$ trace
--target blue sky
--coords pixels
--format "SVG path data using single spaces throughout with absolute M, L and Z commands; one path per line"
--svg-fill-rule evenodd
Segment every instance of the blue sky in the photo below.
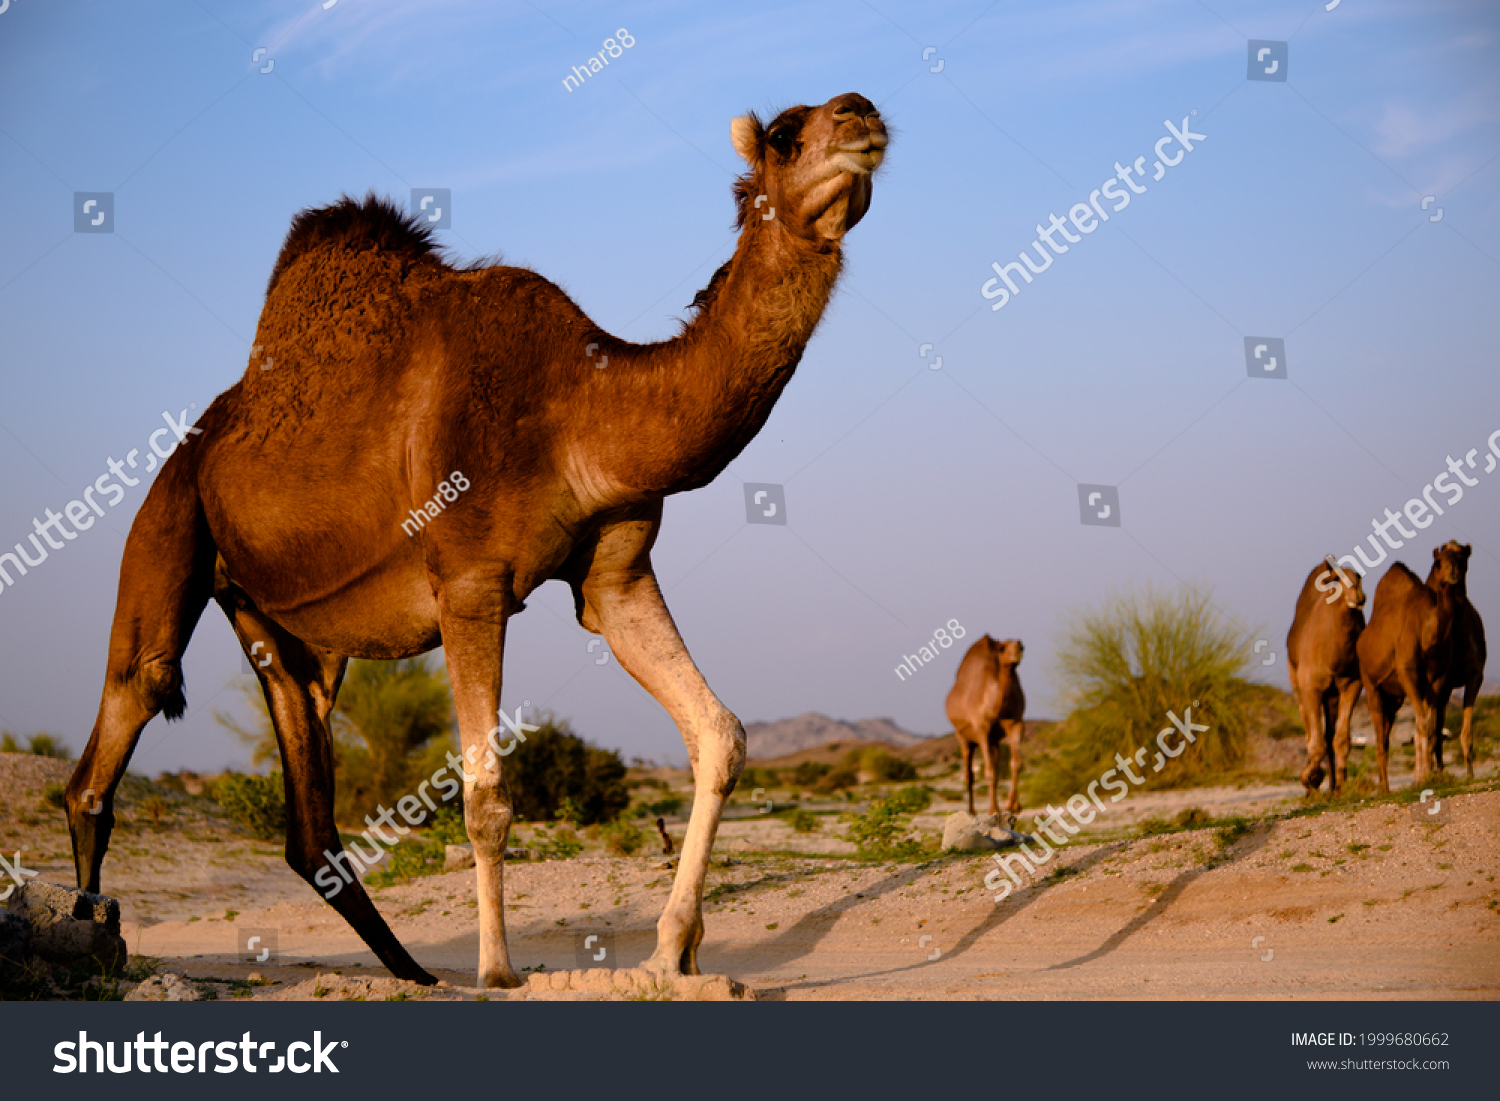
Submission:
M 1500 11 L 1493 4 L 1149 2 L 711 5 L 335 2 L 73 4 L 13 0 L 0 16 L 0 540 L 7 548 L 163 426 L 162 412 L 194 414 L 244 371 L 267 276 L 295 211 L 373 189 L 406 201 L 412 188 L 451 188 L 453 225 L 440 238 L 461 259 L 498 252 L 559 282 L 602 327 L 631 340 L 662 339 L 732 246 L 730 118 L 856 90 L 876 101 L 896 132 L 868 217 L 849 235 L 841 289 L 764 431 L 712 486 L 669 500 L 655 560 L 675 618 L 710 683 L 745 722 L 817 710 L 846 718 L 889 715 L 912 730 L 938 732 L 959 647 L 903 683 L 892 669 L 949 620 L 1028 644 L 1021 672 L 1034 716 L 1058 713 L 1051 654 L 1065 614 L 1136 585 L 1205 584 L 1224 613 L 1263 629 L 1278 656 L 1264 678 L 1285 685 L 1283 642 L 1301 579 L 1325 553 L 1344 553 L 1445 467 L 1499 429 Z M 120 552 L 145 484 L 0 596 L 0 727 L 55 731 L 80 751 L 98 703 Z M 597 666 L 563 585 L 549 583 L 511 625 L 503 704 L 552 707 L 592 739 L 643 756 L 686 757 L 667 716 L 612 661 Z M 1186 117 L 1205 141 L 996 312 L 980 294 L 993 261 L 1013 261 L 1044 224 L 1143 153 Z M 207 609 L 185 660 L 190 717 L 148 726 L 132 767 L 211 769 L 247 760 L 211 712 L 238 708 L 239 651 L 218 609 Z M 1500 470 L 1395 556 L 1424 572 L 1433 546 L 1450 537 L 1474 543 L 1471 598 L 1500 623 Z M 746 524 L 743 482 L 784 484 L 788 526 Z M 74 233 L 74 192 L 113 192 L 114 233 Z M 1078 483 L 1118 486 L 1120 527 L 1081 524 Z M 1285 82 L 1246 80 L 1249 39 L 1289 42 Z M 562 80 L 623 26 L 637 43 L 581 89 Z M 1244 340 L 1283 338 L 1288 379 L 1248 378 Z

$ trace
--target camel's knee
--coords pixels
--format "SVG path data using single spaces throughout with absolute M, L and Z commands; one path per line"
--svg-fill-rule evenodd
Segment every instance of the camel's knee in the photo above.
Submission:
M 465 825 L 476 855 L 496 859 L 503 855 L 513 818 L 513 809 L 508 797 L 501 787 L 485 785 L 469 788 L 465 798 Z
M 732 793 L 744 768 L 747 757 L 747 741 L 744 729 L 738 718 L 725 709 L 711 726 L 706 737 L 700 740 L 696 764 L 702 779 L 707 779 L 713 794 L 726 797 Z
M 184 681 L 179 663 L 175 660 L 156 659 L 143 662 L 136 670 L 129 682 L 140 705 L 152 715 L 162 712 L 168 720 L 180 719 L 185 711 Z

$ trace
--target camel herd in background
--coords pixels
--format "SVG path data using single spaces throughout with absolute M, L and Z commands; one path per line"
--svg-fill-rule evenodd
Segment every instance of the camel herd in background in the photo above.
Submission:
M 1393 564 L 1379 582 L 1368 627 L 1363 613 L 1364 595 L 1359 574 L 1320 562 L 1305 581 L 1286 643 L 1290 678 L 1307 734 L 1308 762 L 1300 777 L 1309 794 L 1319 788 L 1326 770 L 1332 792 L 1345 780 L 1353 709 L 1363 689 L 1376 736 L 1380 791 L 1388 792 L 1388 743 L 1394 717 L 1403 701 L 1410 701 L 1416 718 L 1414 783 L 1421 784 L 1443 767 L 1442 744 L 1447 706 L 1456 687 L 1465 690 L 1460 746 L 1467 777 L 1473 778 L 1473 710 L 1484 676 L 1486 650 L 1482 620 L 1467 597 L 1466 576 L 1472 547 L 1449 541 L 1433 550 L 1433 563 L 1425 583 L 1400 561 Z
M 1367 627 L 1361 574 L 1328 561 L 1315 566 L 1304 582 L 1286 644 L 1291 684 L 1306 732 L 1307 764 L 1299 778 L 1309 794 L 1319 789 L 1326 773 L 1332 792 L 1346 781 L 1352 712 L 1364 691 L 1376 736 L 1380 791 L 1389 792 L 1388 751 L 1391 728 L 1400 705 L 1409 699 L 1416 716 L 1414 783 L 1421 783 L 1443 768 L 1442 745 L 1447 707 L 1455 688 L 1465 691 L 1460 746 L 1467 777 L 1473 778 L 1473 709 L 1485 675 L 1486 649 L 1482 619 L 1467 597 L 1466 574 L 1472 547 L 1450 541 L 1433 550 L 1433 564 L 1425 583 L 1400 561 L 1393 564 L 1377 585 L 1374 609 Z M 1012 819 L 1020 811 L 1019 782 L 1025 699 L 1017 671 L 1024 649 L 1019 639 L 998 641 L 985 634 L 965 652 L 945 708 L 962 751 L 969 814 L 974 815 L 972 756 L 978 747 L 990 788 L 990 816 L 998 817 L 999 748 L 1002 737 L 1009 747 L 1010 784 L 1005 810 Z

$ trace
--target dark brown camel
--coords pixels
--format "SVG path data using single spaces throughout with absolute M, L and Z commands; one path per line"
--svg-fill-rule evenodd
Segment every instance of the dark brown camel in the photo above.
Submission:
M 464 755 L 464 815 L 477 860 L 481 985 L 517 987 L 504 933 L 503 860 L 512 814 L 496 743 L 512 740 L 497 724 L 506 622 L 547 579 L 571 585 L 578 619 L 665 708 L 684 736 L 697 786 L 679 869 L 646 967 L 663 974 L 698 973 L 704 875 L 723 807 L 744 765 L 745 731 L 709 688 L 687 652 L 659 591 L 650 556 L 667 495 L 708 485 L 761 429 L 818 324 L 840 271 L 843 235 L 865 215 L 888 136 L 873 103 L 854 93 L 782 112 L 767 127 L 752 114 L 733 121 L 730 138 L 750 170 L 736 182 L 739 244 L 694 302 L 695 312 L 675 340 L 636 346 L 601 332 L 557 286 L 528 269 L 449 267 L 418 223 L 372 197 L 298 214 L 274 267 L 248 371 L 204 412 L 193 440 L 170 457 L 148 494 L 126 543 L 100 713 L 66 794 L 79 886 L 98 891 L 116 789 L 142 728 L 158 711 L 177 719 L 185 708 L 180 659 L 207 600 L 217 599 L 247 651 L 258 642 L 274 660 L 257 671 L 277 730 L 286 776 L 289 864 L 311 883 L 327 886 L 334 856 L 346 861 L 333 820 L 333 763 L 327 721 L 348 657 L 394 659 L 444 647 Z M 433 982 L 394 937 L 357 880 L 327 897 L 395 976 Z
M 999 747 L 1002 734 L 1009 749 L 1009 792 L 1005 810 L 1013 817 L 1021 810 L 1018 781 L 1021 769 L 1020 749 L 1024 726 L 1025 699 L 1016 669 L 1022 658 L 1024 647 L 1018 639 L 998 641 L 986 635 L 972 644 L 959 665 L 954 686 L 947 696 L 946 711 L 962 750 L 969 814 L 974 815 L 972 759 L 976 744 L 980 749 L 989 785 L 990 816 L 999 817 L 998 793 Z
M 1381 792 L 1389 792 L 1387 759 L 1390 729 L 1402 701 L 1410 699 L 1416 718 L 1414 784 L 1423 784 L 1436 767 L 1434 751 L 1438 700 L 1446 698 L 1453 651 L 1453 626 L 1456 592 L 1463 585 L 1471 548 L 1450 542 L 1434 550 L 1430 583 L 1425 584 L 1401 562 L 1395 562 L 1378 583 L 1370 623 L 1358 640 L 1357 653 L 1368 707 L 1376 735 Z
M 1363 609 L 1365 598 L 1358 572 L 1329 564 L 1326 560 L 1310 571 L 1297 601 L 1294 620 L 1286 641 L 1290 682 L 1306 731 L 1307 764 L 1300 779 L 1309 794 L 1319 789 L 1325 772 L 1325 757 L 1332 793 L 1345 782 L 1350 745 L 1350 718 L 1362 689 L 1356 645 L 1365 624 Z
M 1434 752 L 1436 769 L 1443 770 L 1443 737 L 1448 705 L 1453 691 L 1462 687 L 1464 693 L 1462 726 L 1460 734 L 1460 747 L 1467 778 L 1472 779 L 1474 756 L 1472 722 L 1475 705 L 1483 682 L 1487 655 L 1482 619 L 1467 597 L 1466 573 L 1454 590 L 1455 602 L 1453 622 L 1453 653 L 1445 688 L 1437 703 Z M 1470 549 L 1451 541 L 1444 546 L 1467 556 Z M 1425 583 L 1432 588 L 1438 568 L 1436 562 Z

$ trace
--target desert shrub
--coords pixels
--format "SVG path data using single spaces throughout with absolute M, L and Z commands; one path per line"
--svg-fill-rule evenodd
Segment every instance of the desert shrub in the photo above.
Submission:
M 881 746 L 867 746 L 851 750 L 844 758 L 842 764 L 845 769 L 857 773 L 862 771 L 871 774 L 876 782 L 902 782 L 917 779 L 917 769 L 912 762 L 894 755 Z
M 892 860 L 913 859 L 923 854 L 924 847 L 920 841 L 911 836 L 912 828 L 910 815 L 901 811 L 891 800 L 877 797 L 871 801 L 867 810 L 861 814 L 847 814 L 842 819 L 848 826 L 844 839 L 855 844 L 860 858 L 876 860 Z
M 57 735 L 41 732 L 31 735 L 27 739 L 27 748 L 23 750 L 12 733 L 7 731 L 0 733 L 0 752 L 11 753 L 28 753 L 33 755 L 65 760 L 71 759 L 71 752 Z
M 845 767 L 840 767 L 827 772 L 814 786 L 814 790 L 821 793 L 830 793 L 845 789 L 853 788 L 858 782 L 857 776 L 853 770 Z
M 808 833 L 815 832 L 820 828 L 821 822 L 820 817 L 808 810 L 800 808 L 785 815 L 785 821 L 797 833 Z
M 41 801 L 44 806 L 56 809 L 62 809 L 65 804 L 65 786 L 59 781 L 49 781 L 44 785 L 41 795 Z
M 924 786 L 906 786 L 886 796 L 886 803 L 899 813 L 922 813 L 932 804 L 932 788 Z
M 383 887 L 410 881 L 417 878 L 441 873 L 444 869 L 446 852 L 442 844 L 427 842 L 408 836 L 388 850 L 388 855 L 380 870 L 366 875 L 362 880 L 369 887 Z
M 273 772 L 268 776 L 230 772 L 219 777 L 214 787 L 214 797 L 231 821 L 242 830 L 259 839 L 271 840 L 285 835 L 286 819 L 283 778 L 280 772 Z
M 619 818 L 600 827 L 600 837 L 607 852 L 613 855 L 628 856 L 645 846 L 651 837 L 638 825 L 626 818 Z
M 333 733 L 336 774 L 335 817 L 339 822 L 362 823 L 365 816 L 378 814 L 380 806 L 391 807 L 446 765 L 446 753 L 457 749 L 451 695 L 444 667 L 424 656 L 394 661 L 351 660 L 330 720 Z M 248 727 L 225 713 L 214 711 L 214 718 L 250 747 L 252 763 L 281 767 L 276 735 L 257 683 L 242 685 L 245 701 L 254 718 Z
M 530 838 L 529 846 L 540 860 L 557 860 L 573 858 L 583 851 L 584 846 L 573 827 L 569 823 L 561 822 L 549 829 L 544 826 L 537 827 Z
M 796 766 L 792 773 L 792 782 L 799 787 L 812 787 L 833 770 L 832 766 L 824 762 L 804 761 Z
M 748 767 L 743 769 L 737 784 L 737 790 L 746 793 L 750 792 L 756 787 L 772 788 L 780 784 L 779 774 L 778 770 L 763 768 Z
M 573 732 L 568 721 L 544 712 L 529 720 L 539 726 L 504 759 L 504 774 L 517 818 L 535 821 L 563 818 L 566 812 L 578 826 L 614 820 L 630 803 L 625 777 L 626 768 L 618 752 L 595 746 Z
M 1115 756 L 1130 757 L 1139 747 L 1147 747 L 1144 765 L 1133 765 L 1150 789 L 1198 783 L 1243 764 L 1249 740 L 1250 719 L 1256 700 L 1255 687 L 1242 675 L 1251 662 L 1253 633 L 1234 621 L 1222 619 L 1205 593 L 1188 587 L 1174 596 L 1150 590 L 1113 599 L 1101 609 L 1075 613 L 1058 650 L 1057 660 L 1071 712 L 1050 734 L 1048 750 L 1022 778 L 1028 802 L 1064 800 L 1116 766 Z M 1185 720 L 1190 707 L 1193 723 L 1206 726 L 1176 759 L 1166 759 L 1161 772 L 1154 771 L 1157 732 L 1172 728 L 1168 743 L 1177 746 L 1185 741 L 1168 718 L 1169 710 Z
M 463 814 L 460 809 L 451 807 L 440 807 L 428 822 L 430 839 L 442 845 L 453 844 L 466 844 L 469 840 Z

